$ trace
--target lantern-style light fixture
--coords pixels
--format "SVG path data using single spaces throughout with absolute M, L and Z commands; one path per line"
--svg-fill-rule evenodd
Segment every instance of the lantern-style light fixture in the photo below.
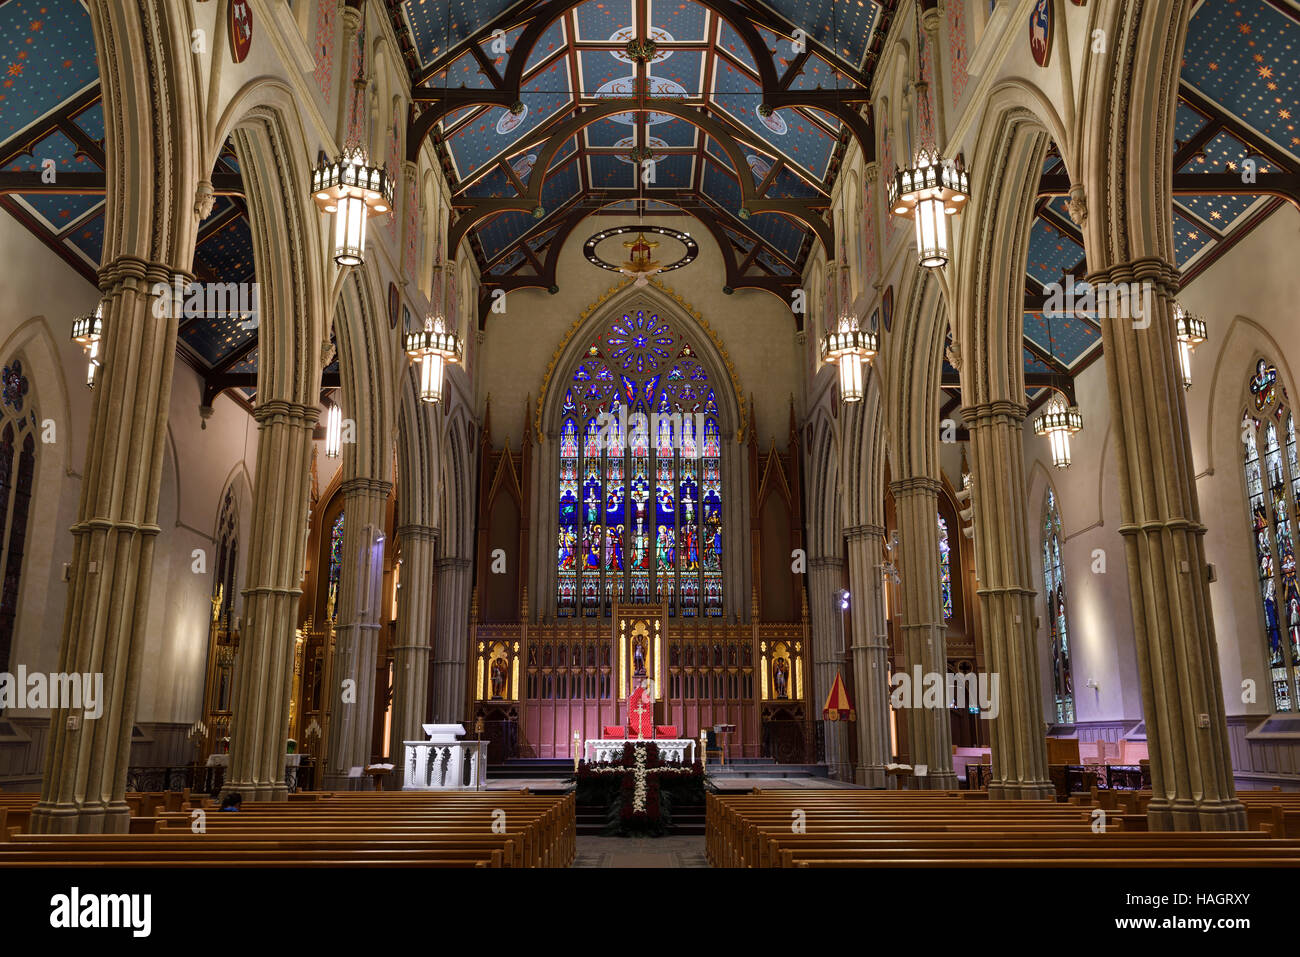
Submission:
M 888 182 L 888 199 L 894 215 L 914 220 L 918 259 L 921 266 L 928 268 L 942 268 L 950 259 L 950 239 L 947 217 L 960 213 L 971 194 L 968 174 L 959 159 L 943 159 L 935 146 L 923 143 L 912 152 L 912 118 L 908 118 L 908 154 L 913 160 L 911 166 L 896 170 Z M 911 85 L 916 109 L 912 112 L 919 129 L 935 129 L 929 110 L 928 83 L 918 78 L 923 76 L 923 39 L 918 13 L 916 26 L 917 80 Z
M 860 329 L 858 318 L 846 310 L 840 317 L 838 331 L 828 331 L 821 343 L 821 353 L 822 361 L 838 365 L 840 374 L 840 400 L 846 403 L 862 401 L 864 395 L 864 377 L 862 365 L 864 360 L 868 362 L 878 353 L 878 337 L 876 333 Z
M 430 315 L 426 320 L 424 329 L 408 333 L 406 337 L 406 352 L 412 361 L 419 366 L 419 393 L 421 401 L 435 404 L 441 400 L 443 391 L 444 367 L 446 363 L 459 363 L 462 357 L 462 346 L 456 334 L 445 329 L 445 323 L 442 315 Z
M 1046 435 L 1050 442 L 1053 465 L 1057 468 L 1067 468 L 1071 465 L 1070 436 L 1082 430 L 1083 422 L 1081 413 L 1077 406 L 1069 406 L 1061 394 L 1055 394 L 1047 403 L 1034 421 L 1034 429 L 1036 434 L 1041 436 Z
M 357 266 L 364 262 L 367 221 L 370 216 L 390 211 L 393 200 L 393 184 L 383 167 L 370 167 L 364 148 L 359 145 L 348 146 L 336 160 L 323 162 L 313 171 L 312 182 L 313 197 L 319 209 L 334 215 L 334 260 L 341 266 Z
M 88 361 L 87 379 L 86 383 L 89 388 L 94 388 L 97 376 L 97 370 L 101 364 L 99 349 L 103 333 L 103 321 L 102 317 L 103 305 L 101 300 L 93 313 L 82 315 L 73 320 L 71 339 L 86 350 Z
M 1192 384 L 1191 357 L 1195 347 L 1207 339 L 1207 326 L 1204 320 L 1189 314 L 1181 304 L 1175 301 L 1173 307 L 1175 322 L 1175 336 L 1177 341 L 1182 380 L 1185 389 L 1190 389 Z
M 889 199 L 894 215 L 914 220 L 919 265 L 929 268 L 943 267 L 950 259 L 950 244 L 947 217 L 960 213 L 970 195 L 969 176 L 957 160 L 943 160 L 936 150 L 922 148 L 917 152 L 913 166 L 896 171 L 889 184 Z
M 320 163 L 313 172 L 311 185 L 313 198 L 320 210 L 334 215 L 334 242 L 333 257 L 336 263 L 345 267 L 361 265 L 364 261 L 367 219 L 371 216 L 388 212 L 393 208 L 393 183 L 383 166 L 370 166 L 366 152 L 360 141 L 359 107 L 365 86 L 363 46 L 358 62 L 358 73 L 354 83 L 352 114 L 347 140 L 340 155 L 331 161 L 322 156 Z
M 342 423 L 341 408 L 336 404 L 331 402 L 327 404 L 325 446 L 325 454 L 327 458 L 337 458 L 341 455 L 342 435 Z

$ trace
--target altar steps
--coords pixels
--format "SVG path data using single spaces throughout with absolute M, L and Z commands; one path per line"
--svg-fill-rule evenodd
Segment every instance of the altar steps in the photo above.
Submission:
M 708 774 L 711 779 L 719 783 L 732 780 L 765 779 L 825 778 L 829 775 L 826 764 L 779 764 L 770 758 L 736 758 L 723 765 L 712 761 L 708 768 Z
M 514 758 L 499 764 L 489 764 L 487 771 L 488 778 L 550 779 L 561 779 L 573 776 L 573 759 L 531 758 Z
M 668 833 L 674 836 L 700 836 L 706 834 L 706 806 L 673 809 L 672 814 L 673 826 Z M 608 820 L 608 809 L 579 805 L 576 810 L 576 833 L 580 836 L 599 836 L 603 834 Z

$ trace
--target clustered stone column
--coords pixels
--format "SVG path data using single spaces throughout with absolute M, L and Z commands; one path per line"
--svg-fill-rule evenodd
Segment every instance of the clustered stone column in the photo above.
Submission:
M 437 561 L 437 604 L 433 670 L 435 723 L 453 723 L 465 720 L 467 687 L 466 670 L 468 639 L 469 596 L 471 585 L 472 562 L 468 558 L 446 557 Z
M 946 676 L 947 670 L 945 626 L 943 619 L 939 581 L 938 510 L 939 481 L 928 477 L 913 477 L 891 482 L 900 534 L 902 591 L 901 624 L 905 665 L 913 689 L 909 705 L 921 700 L 922 688 L 915 687 L 914 670 L 919 664 L 922 675 Z M 952 764 L 950 714 L 944 700 L 939 707 L 908 707 L 907 722 L 912 765 L 926 765 L 926 775 L 918 780 L 918 786 L 931 789 L 952 789 L 958 785 Z
M 1245 808 L 1235 797 L 1217 645 L 1211 613 L 1204 547 L 1205 528 L 1199 512 L 1184 393 L 1176 350 L 1171 302 L 1180 275 L 1176 267 L 1155 257 L 1121 264 L 1089 277 L 1095 289 L 1100 282 L 1145 292 L 1145 316 L 1133 317 L 1132 296 L 1119 296 L 1101 323 L 1119 478 L 1121 511 L 1139 676 L 1149 746 L 1153 796 L 1147 813 L 1151 830 L 1214 830 L 1246 828 Z
M 123 256 L 102 268 L 104 353 L 98 373 L 77 522 L 72 528 L 74 539 L 71 577 L 59 657 L 60 672 L 104 674 L 103 716 L 93 721 L 76 712 L 57 712 L 51 721 L 41 797 L 31 816 L 31 829 L 36 832 L 126 832 L 130 815 L 124 796 L 151 584 L 159 498 L 178 322 L 178 309 L 155 309 L 154 283 L 172 287 L 175 270 L 164 264 Z
M 966 408 L 963 414 L 970 431 L 977 558 L 979 609 L 990 676 L 997 675 L 997 717 L 991 719 L 992 775 L 989 786 L 990 798 L 1020 799 L 1053 798 L 1056 792 L 1048 774 L 1042 694 L 1034 613 L 1035 592 L 1031 570 L 1030 537 L 1026 514 L 1027 491 L 1024 474 L 1024 422 L 1027 410 L 1023 404 L 1000 400 Z
M 882 592 L 882 580 L 879 568 L 884 539 L 883 527 L 867 525 L 846 529 L 851 598 L 852 640 L 858 755 L 855 777 L 856 783 L 873 788 L 886 788 L 886 766 L 891 760 L 888 644 Z
M 381 590 L 386 502 L 393 486 L 390 482 L 358 476 L 343 482 L 340 489 L 344 501 L 343 560 L 339 583 L 332 693 L 334 700 L 328 735 L 328 764 L 323 781 L 327 788 L 344 788 L 367 780 L 349 777 L 352 768 L 367 766 L 371 760 L 378 641 L 383 605 Z
M 844 561 L 836 557 L 814 557 L 808 563 L 809 613 L 812 633 L 813 691 L 808 704 L 815 714 L 820 712 L 821 704 L 829 694 L 842 659 L 836 653 L 840 624 L 835 595 L 842 588 Z M 846 722 L 823 722 L 826 764 L 831 778 L 846 780 L 851 777 Z
M 402 565 L 398 598 L 397 637 L 393 648 L 393 699 L 389 755 L 395 762 L 401 760 L 404 740 L 424 740 L 421 726 L 426 720 L 425 709 L 428 689 L 433 609 L 436 601 L 435 580 L 435 555 L 439 530 L 428 526 L 404 525 L 398 528 Z
M 286 800 L 285 758 L 293 677 L 294 643 L 306 547 L 305 531 L 310 503 L 310 461 L 318 408 L 274 399 L 255 408 L 253 416 L 258 424 L 257 467 L 253 493 L 252 540 L 248 558 L 242 631 L 235 663 L 232 704 L 230 764 L 223 790 L 240 793 L 245 800 Z

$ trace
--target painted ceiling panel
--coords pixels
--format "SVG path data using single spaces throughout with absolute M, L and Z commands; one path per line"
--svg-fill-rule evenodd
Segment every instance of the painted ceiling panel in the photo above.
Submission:
M 196 246 L 195 260 L 225 282 L 251 281 L 254 277 L 253 248 L 249 224 L 246 218 L 241 217 L 232 220 Z
M 479 230 L 477 234 L 483 249 L 484 255 L 488 261 L 492 261 L 506 249 L 520 238 L 537 223 L 531 214 L 517 211 L 507 211 L 494 216 Z
M 821 0 L 760 0 L 764 6 L 769 7 L 791 23 L 807 31 L 812 37 L 856 66 L 862 66 L 880 11 L 880 5 L 872 0 L 844 3 Z
M 401 9 L 421 63 L 426 64 L 467 38 L 476 30 L 494 19 L 509 8 L 517 0 L 411 0 L 402 0 Z
M 543 183 L 541 197 L 542 205 L 547 213 L 552 212 L 569 201 L 580 192 L 581 186 L 577 161 L 571 161 L 563 167 L 547 176 Z
M 708 15 L 707 9 L 699 3 L 685 3 L 680 0 L 650 0 L 650 22 L 652 27 L 666 31 L 674 40 L 684 42 L 700 42 L 705 39 Z
M 718 47 L 737 60 L 752 72 L 756 73 L 757 69 L 754 59 L 748 47 L 733 27 L 726 20 L 720 20 L 720 30 L 718 40 Z
M 550 24 L 540 37 L 530 54 L 525 65 L 525 73 L 528 73 L 543 61 L 565 45 L 567 34 L 564 19 L 560 18 Z
M 19 155 L 5 167 L 9 171 L 41 171 L 45 160 L 53 160 L 56 173 L 61 172 L 92 172 L 99 171 L 99 167 L 83 155 L 78 155 L 75 144 L 61 132 L 53 131 L 34 144 L 29 155 Z
M 1024 331 L 1026 336 L 1044 352 L 1048 353 L 1068 368 L 1072 367 L 1101 340 L 1100 328 L 1090 320 L 1077 316 L 1053 316 L 1049 318 L 1038 314 L 1026 313 L 1024 317 Z
M 1214 239 L 1202 226 L 1193 222 L 1176 212 L 1173 217 L 1173 227 L 1175 246 L 1175 257 L 1178 265 L 1181 269 Z
M 1251 195 L 1180 195 L 1175 200 L 1176 206 L 1198 218 L 1218 232 L 1223 233 L 1232 229 L 1240 218 L 1267 200 Z
M 4 72 L 0 85 L 0 142 L 6 141 L 68 100 L 99 83 L 99 74 L 90 17 L 85 7 L 76 0 L 11 0 L 0 5 L 0 59 Z
M 1265 0 L 1208 0 L 1200 5 L 1192 17 L 1184 50 L 1182 78 L 1294 157 L 1300 160 L 1300 138 L 1297 127 L 1300 100 L 1300 23 Z
M 493 107 L 476 116 L 472 121 L 450 135 L 446 141 L 459 178 L 465 178 L 485 166 L 522 137 L 553 117 L 570 102 L 565 65 L 563 59 L 530 78 L 520 92 L 524 110 L 518 116 L 501 107 Z
M 593 189 L 629 189 L 635 186 L 634 166 L 624 157 L 607 154 L 588 155 L 588 176 Z
M 1065 273 L 1075 268 L 1084 257 L 1083 248 L 1040 217 L 1034 221 L 1030 236 L 1028 256 L 1028 272 L 1041 286 L 1060 281 Z
M 1201 152 L 1182 166 L 1179 172 L 1195 172 L 1218 173 L 1238 170 L 1246 158 L 1255 157 L 1257 164 L 1256 172 L 1270 172 L 1271 168 L 1268 162 L 1257 154 L 1252 152 L 1241 140 L 1227 132 L 1220 132 L 1206 144 Z
M 99 208 L 104 204 L 102 198 L 94 194 L 79 195 L 57 194 L 29 194 L 19 195 L 15 198 L 33 214 L 38 216 L 49 231 L 53 233 L 61 233 L 73 225 L 91 210 Z
M 245 329 L 241 323 L 222 316 L 205 316 L 186 320 L 182 325 L 179 337 L 210 366 L 215 366 L 231 355 L 239 351 L 258 335 L 255 329 Z
M 1184 102 L 1180 101 L 1176 109 L 1175 122 L 1175 140 L 1180 143 L 1187 142 L 1209 122 L 1208 117 Z
M 1036 373 L 1049 373 L 1053 371 L 1041 358 L 1027 347 L 1023 348 L 1024 360 L 1024 368 L 1027 373 L 1031 372 Z
M 632 26 L 632 9 L 631 0 L 589 0 L 574 9 L 578 27 L 578 39 L 582 41 L 606 41 L 618 30 Z
M 97 101 L 75 115 L 74 122 L 91 139 L 97 142 L 102 142 L 105 137 L 105 128 L 102 101 Z
M 79 252 L 90 265 L 97 269 L 101 261 L 105 224 L 103 211 L 94 214 L 79 224 L 67 236 L 65 242 L 69 247 Z
M 694 157 L 689 155 L 669 155 L 658 161 L 654 168 L 654 182 L 647 185 L 649 189 L 663 189 L 667 188 L 680 189 L 689 187 L 693 181 Z
M 825 177 L 837 141 L 795 109 L 780 109 L 765 117 L 759 117 L 758 108 L 762 98 L 759 85 L 736 68 L 719 61 L 715 73 L 715 92 L 712 99 L 724 112 L 819 180 Z
M 777 213 L 756 213 L 749 216 L 748 225 L 757 235 L 792 262 L 798 262 L 801 248 L 807 234 L 805 230 L 785 216 Z

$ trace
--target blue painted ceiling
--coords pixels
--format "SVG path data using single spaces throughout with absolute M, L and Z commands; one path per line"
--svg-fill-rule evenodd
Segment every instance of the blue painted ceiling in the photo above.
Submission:
M 784 108 L 760 117 L 761 86 L 753 55 L 730 23 L 696 0 L 644 0 L 645 21 L 639 14 L 641 0 L 581 0 L 548 25 L 527 57 L 519 116 L 497 106 L 468 107 L 443 119 L 435 139 L 454 180 L 453 188 L 468 198 L 510 198 L 516 191 L 505 167 L 531 169 L 537 147 L 518 148 L 608 97 L 632 95 L 635 65 L 623 48 L 640 30 L 658 45 L 648 67 L 651 97 L 667 97 L 721 123 L 741 145 L 756 186 L 777 166 L 763 196 L 823 203 L 829 198 L 843 145 L 839 120 L 816 109 Z M 746 261 L 754 274 L 782 278 L 799 275 L 812 244 L 810 231 L 793 219 L 773 212 L 741 220 L 737 174 L 721 149 L 691 121 L 666 114 L 625 113 L 596 120 L 571 139 L 577 160 L 567 166 L 558 157 L 546 184 L 562 170 L 564 180 L 544 197 L 542 218 L 501 212 L 469 232 L 482 269 L 493 276 L 538 274 L 534 257 L 514 255 L 525 241 L 545 232 L 585 204 L 594 212 L 593 190 L 640 190 L 639 199 L 614 202 L 602 211 L 626 217 L 629 212 L 675 209 L 665 198 L 669 191 L 692 197 L 692 210 L 726 224 L 725 236 L 745 236 L 763 252 Z M 872 44 L 892 2 L 814 3 L 803 0 L 777 0 L 743 7 L 755 23 L 778 76 L 794 90 L 859 88 L 870 73 Z M 405 1 L 393 22 L 411 38 L 413 79 L 435 88 L 491 89 L 496 81 L 484 67 L 502 72 L 539 2 L 526 0 L 511 7 L 497 0 Z M 654 183 L 642 184 L 629 152 L 642 141 L 656 158 Z M 810 39 L 807 58 L 798 58 L 790 38 L 800 28 Z

